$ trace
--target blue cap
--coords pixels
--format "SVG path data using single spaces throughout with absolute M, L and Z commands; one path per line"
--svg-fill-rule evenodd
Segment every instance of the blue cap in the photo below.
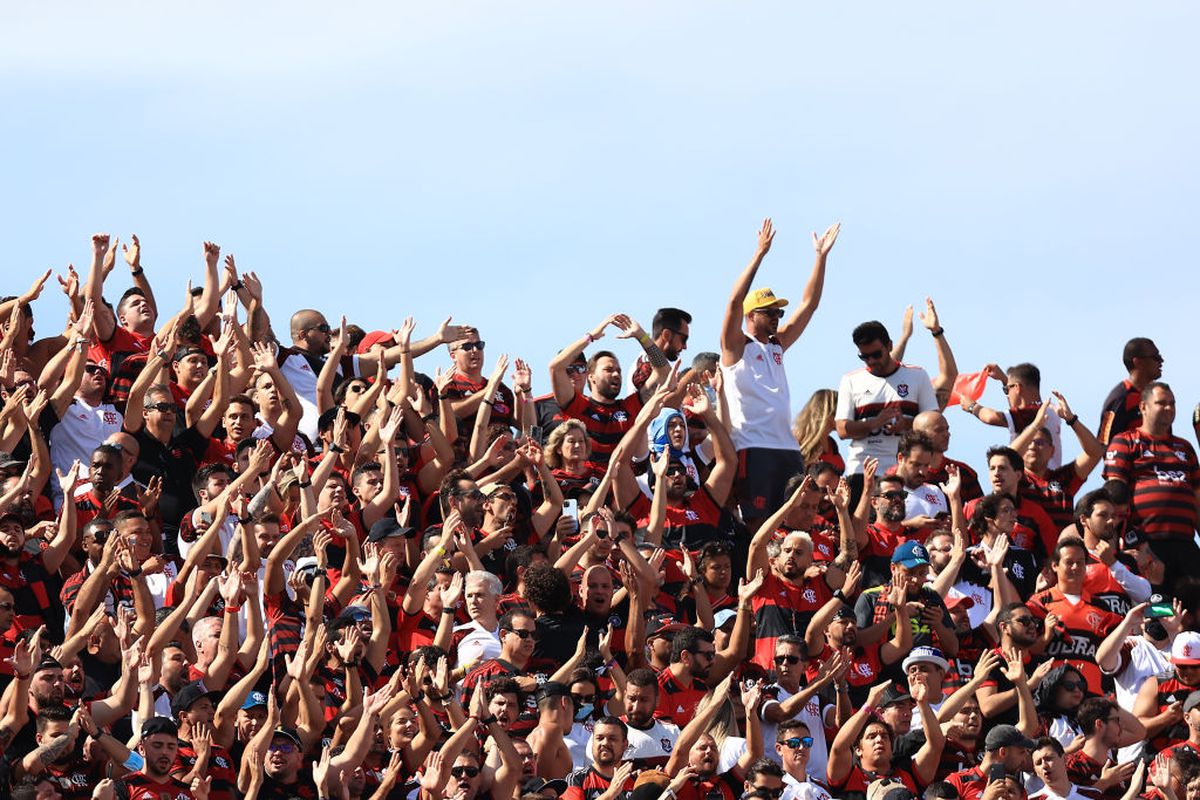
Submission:
M 906 568 L 912 568 L 930 563 L 927 550 L 921 543 L 914 541 L 907 541 L 897 547 L 892 556 L 891 563 L 900 565 Z
M 260 691 L 255 690 L 250 692 L 242 706 L 242 710 L 249 710 L 256 707 L 262 706 L 266 706 L 268 701 L 266 694 Z

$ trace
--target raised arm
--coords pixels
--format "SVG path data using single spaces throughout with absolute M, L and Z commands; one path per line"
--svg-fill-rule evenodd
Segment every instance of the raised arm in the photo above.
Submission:
M 816 491 L 816 486 L 811 477 L 807 477 L 778 510 L 761 525 L 751 541 L 748 549 L 746 567 L 748 577 L 752 577 L 759 571 L 766 571 L 770 569 L 767 547 L 776 531 L 791 511 L 797 506 L 804 491 L 809 490 Z
M 728 699 L 732 681 L 732 674 L 729 674 L 714 688 L 701 704 L 696 713 L 680 733 L 665 769 L 668 775 L 674 775 L 687 764 L 692 748 L 703 733 L 709 729 L 719 710 Z
M 735 282 L 724 313 L 720 342 L 721 346 L 721 365 L 732 366 L 740 360 L 745 347 L 746 337 L 742 330 L 742 322 L 744 314 L 743 304 L 765 255 L 769 252 L 775 232 L 770 218 L 765 218 L 759 231 L 757 245 L 754 255 Z
M 83 290 L 83 299 L 92 299 L 95 309 L 96 334 L 99 341 L 106 342 L 111 339 L 115 331 L 117 322 L 113 310 L 103 302 L 103 290 L 104 282 L 112 266 L 110 255 L 110 236 L 104 232 L 91 236 L 92 252 L 91 266 Z
M 557 404 L 564 410 L 570 404 L 575 395 L 574 387 L 566 369 L 581 354 L 588 345 L 604 337 L 604 329 L 614 321 L 616 315 L 611 315 L 589 332 L 556 354 L 549 364 L 549 370 L 554 397 Z
M 920 314 L 921 323 L 930 332 L 934 339 L 939 369 L 938 374 L 932 381 L 939 409 L 944 411 L 958 374 L 957 364 L 943 329 L 939 323 L 936 309 L 931 298 L 926 297 L 926 312 Z
M 781 344 L 785 350 L 795 343 L 808 325 L 819 304 L 822 295 L 827 257 L 837 238 L 840 228 L 840 223 L 833 223 L 821 236 L 813 231 L 812 237 L 816 254 L 815 263 L 799 304 L 791 316 L 779 326 L 778 335 Z

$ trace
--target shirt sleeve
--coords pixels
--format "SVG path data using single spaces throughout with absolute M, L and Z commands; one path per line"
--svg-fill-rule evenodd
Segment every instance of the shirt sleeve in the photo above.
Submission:
M 852 404 L 853 399 L 851 395 L 849 376 L 845 374 L 841 379 L 838 390 L 837 401 L 835 413 L 835 420 L 845 420 L 849 421 L 854 419 Z
M 1106 450 L 1104 462 L 1103 476 L 1105 480 L 1116 479 L 1131 485 L 1132 481 L 1133 449 L 1130 438 L 1125 434 L 1118 434 L 1109 444 Z

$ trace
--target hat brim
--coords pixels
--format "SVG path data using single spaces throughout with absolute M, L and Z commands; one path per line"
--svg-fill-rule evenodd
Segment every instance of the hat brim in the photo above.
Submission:
M 915 558 L 907 558 L 897 561 L 893 561 L 892 563 L 906 568 L 910 568 L 929 565 L 929 561 L 925 559 Z
M 769 303 L 752 305 L 748 307 L 744 307 L 744 313 L 748 314 L 756 310 L 760 310 L 772 308 L 781 308 L 786 307 L 789 303 L 788 299 L 777 297 L 775 300 Z
M 683 630 L 688 626 L 681 623 L 674 623 L 664 626 L 651 633 L 647 634 L 647 640 L 657 637 L 663 637 L 673 635 Z
M 949 663 L 946 659 L 933 656 L 922 656 L 917 658 L 905 659 L 901 667 L 905 670 L 911 665 L 918 663 L 928 663 L 933 664 L 941 668 L 944 672 L 948 672 L 950 667 Z
M 1190 666 L 1196 666 L 1200 665 L 1200 659 L 1196 658 L 1178 658 L 1171 656 L 1170 661 L 1173 665 Z

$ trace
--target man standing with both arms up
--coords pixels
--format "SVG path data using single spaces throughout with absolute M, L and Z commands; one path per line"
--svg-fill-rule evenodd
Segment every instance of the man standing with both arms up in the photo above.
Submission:
M 752 531 L 782 504 L 785 481 L 804 467 L 798 444 L 790 431 L 791 418 L 790 395 L 783 360 L 784 352 L 795 344 L 813 316 L 822 295 L 827 256 L 838 237 L 840 222 L 829 227 L 823 235 L 812 234 L 817 257 L 798 309 L 786 323 L 781 323 L 788 300 L 776 297 L 769 287 L 749 291 L 759 268 L 772 243 L 775 232 L 769 217 L 760 228 L 755 255 L 736 281 L 725 312 L 721 338 L 721 366 L 724 376 L 730 419 L 730 432 L 739 456 L 738 492 L 743 520 Z

